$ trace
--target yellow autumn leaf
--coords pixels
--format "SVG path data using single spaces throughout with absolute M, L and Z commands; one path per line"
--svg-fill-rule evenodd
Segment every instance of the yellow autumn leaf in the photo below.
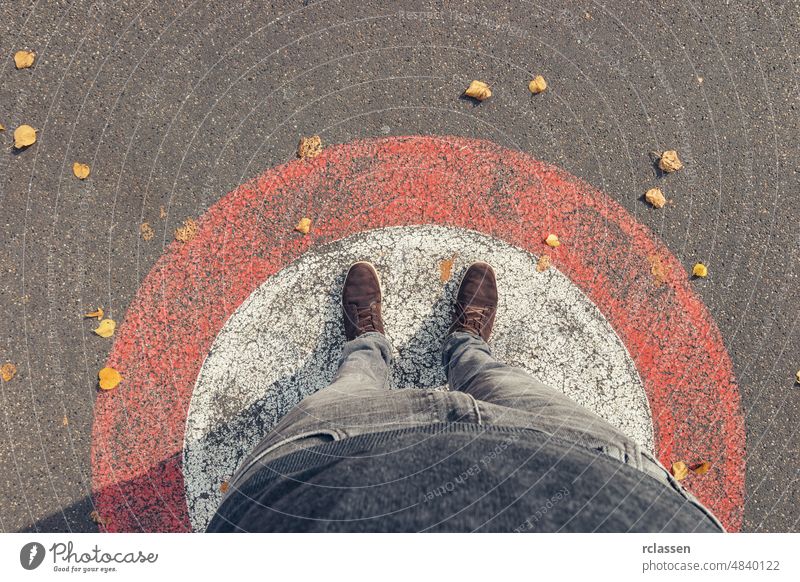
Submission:
M 677 152 L 674 150 L 668 150 L 661 154 L 659 162 L 659 167 L 663 172 L 669 173 L 677 171 L 681 169 L 683 165 L 678 156 Z
M 0 131 L 5 131 L 5 127 L 4 125 L 0 123 Z
M 550 268 L 551 264 L 551 259 L 549 255 L 542 255 L 537 262 L 536 269 L 538 272 L 542 272 Z
M 112 319 L 102 319 L 97 328 L 93 329 L 94 333 L 101 337 L 106 338 L 110 337 L 114 334 L 116 327 L 116 322 Z
M 530 81 L 528 87 L 531 93 L 535 95 L 540 93 L 546 90 L 547 84 L 543 76 L 539 75 Z
M 187 218 L 184 222 L 182 227 L 178 227 L 175 232 L 175 239 L 185 243 L 190 241 L 197 235 L 198 229 L 198 224 L 193 218 Z
M 121 381 L 122 377 L 118 371 L 110 367 L 105 367 L 99 371 L 98 375 L 100 388 L 104 390 L 110 390 L 116 387 Z
M 23 50 L 15 52 L 14 57 L 15 65 L 17 69 L 23 69 L 31 67 L 34 63 L 36 54 L 34 52 Z
M 98 307 L 97 310 L 90 312 L 85 313 L 84 316 L 86 318 L 96 318 L 100 321 L 103 317 L 104 313 L 102 307 Z
M 800 383 L 800 370 L 798 370 L 798 372 L 796 374 L 796 381 L 799 385 Z
M 688 468 L 685 462 L 681 461 L 677 461 L 672 464 L 672 475 L 678 480 L 682 480 L 686 478 L 688 474 Z
M 76 177 L 82 180 L 86 179 L 90 173 L 90 167 L 86 164 L 81 163 L 77 162 L 73 162 L 73 172 Z
M 545 243 L 549 246 L 553 248 L 559 247 L 561 243 L 557 235 L 553 234 L 549 234 L 545 239 Z
M 301 139 L 298 145 L 297 156 L 302 159 L 309 158 L 314 158 L 318 156 L 322 153 L 322 139 L 317 135 L 302 138 Z
M 482 81 L 473 80 L 464 93 L 467 96 L 480 101 L 484 101 L 492 96 L 492 92 L 488 84 Z
M 663 208 L 666 203 L 666 199 L 661 189 L 657 188 L 651 188 L 646 192 L 645 197 L 646 201 L 656 208 Z
M 16 366 L 12 362 L 8 362 L 0 367 L 0 375 L 3 381 L 7 382 L 13 379 L 17 372 Z
M 702 475 L 708 472 L 712 466 L 709 461 L 705 461 L 692 465 L 689 469 L 696 475 Z
M 708 273 L 707 266 L 702 263 L 697 262 L 692 269 L 692 275 L 698 277 L 703 278 L 707 277 Z
M 14 130 L 14 148 L 21 149 L 27 147 L 35 143 L 37 130 L 28 125 L 21 125 Z
M 439 265 L 440 269 L 440 280 L 444 282 L 448 281 L 452 275 L 452 270 L 456 256 L 455 254 L 449 258 L 441 260 Z
M 148 241 L 154 238 L 155 233 L 153 229 L 149 223 L 145 222 L 140 225 L 139 229 L 143 240 Z
M 310 232 L 312 222 L 310 218 L 305 217 L 300 219 L 296 226 L 294 230 L 303 234 L 306 235 Z

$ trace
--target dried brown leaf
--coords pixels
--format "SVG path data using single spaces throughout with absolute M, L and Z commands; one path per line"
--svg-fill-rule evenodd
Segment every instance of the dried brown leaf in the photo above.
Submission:
M 653 207 L 658 208 L 663 208 L 666 203 L 666 199 L 661 189 L 657 188 L 651 188 L 646 192 L 645 197 L 646 201 L 650 203 Z
M 0 367 L 0 376 L 4 382 L 8 382 L 12 380 L 17 373 L 17 369 L 15 364 L 8 362 Z
M 85 313 L 84 316 L 86 318 L 95 318 L 95 317 L 99 320 L 103 319 L 104 313 L 102 307 L 98 307 L 97 310 L 90 312 Z
M 539 75 L 530 81 L 528 87 L 530 92 L 535 95 L 541 93 L 547 89 L 547 84 L 543 76 Z
M 657 286 L 664 284 L 667 280 L 667 271 L 661 259 L 658 255 L 648 255 L 648 261 L 651 266 L 650 271 L 656 285 Z
M 15 129 L 14 134 L 14 147 L 17 149 L 21 149 L 29 146 L 36 142 L 36 130 L 31 126 L 23 124 Z
M 480 101 L 484 101 L 492 96 L 492 92 L 488 84 L 482 81 L 473 80 L 464 93 L 467 96 Z
M 457 255 L 453 255 L 449 258 L 441 260 L 439 264 L 440 272 L 440 279 L 443 283 L 451 279 L 453 266 Z
M 674 150 L 669 150 L 662 153 L 659 160 L 659 167 L 663 172 L 669 173 L 677 171 L 681 169 L 683 165 L 678 156 L 677 152 Z
M 550 268 L 552 263 L 550 255 L 541 255 L 537 262 L 536 269 L 538 272 L 542 272 Z
M 25 50 L 20 50 L 15 53 L 14 56 L 15 65 L 17 69 L 25 69 L 31 67 L 34 63 L 36 56 L 34 52 Z
M 89 518 L 96 524 L 105 527 L 110 523 L 110 520 L 105 518 L 100 515 L 98 511 L 94 510 L 89 514 Z
M 690 467 L 690 471 L 696 475 L 702 475 L 708 472 L 712 465 L 710 461 L 704 461 L 699 463 L 694 464 Z
M 153 239 L 155 234 L 153 228 L 146 221 L 140 225 L 139 230 L 140 230 L 140 234 L 143 240 L 148 241 Z
M 182 227 L 178 227 L 175 232 L 175 239 L 185 243 L 191 241 L 197 235 L 198 229 L 198 224 L 193 218 L 187 218 L 184 222 Z
M 305 217 L 300 219 L 296 226 L 294 230 L 301 233 L 301 234 L 306 235 L 310 232 L 312 222 L 310 218 Z
M 319 135 L 316 135 L 302 138 L 298 144 L 297 157 L 303 159 L 310 158 L 314 158 L 318 156 L 322 153 L 322 141 Z
M 685 479 L 688 475 L 688 468 L 685 462 L 681 461 L 677 461 L 672 464 L 672 474 L 677 480 L 681 480 Z
M 560 246 L 560 241 L 557 235 L 553 234 L 549 234 L 545 239 L 545 243 L 549 246 L 553 248 L 556 248 Z

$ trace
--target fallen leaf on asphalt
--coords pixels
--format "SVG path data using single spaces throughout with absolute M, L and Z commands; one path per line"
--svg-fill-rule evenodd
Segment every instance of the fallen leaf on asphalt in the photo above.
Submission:
M 457 255 L 450 256 L 450 258 L 441 260 L 439 265 L 440 269 L 440 280 L 444 282 L 448 281 L 452 275 L 452 269 Z
M 228 481 L 223 481 L 220 485 L 220 490 L 222 493 L 226 493 L 227 492 L 229 488 L 229 484 Z
M 693 267 L 692 271 L 692 275 L 698 277 L 703 278 L 707 277 L 708 273 L 708 268 L 702 263 L 697 262 Z
M 89 514 L 89 518 L 95 523 L 100 526 L 104 526 L 108 525 L 109 521 L 101 516 L 98 511 L 94 510 Z
M 110 390 L 116 387 L 121 382 L 122 378 L 118 371 L 110 367 L 105 367 L 99 371 L 98 375 L 100 388 L 104 390 Z
M 800 383 L 800 370 L 798 370 L 798 372 L 796 374 L 796 381 L 799 385 Z
M 703 461 L 703 462 L 692 465 L 689 469 L 696 475 L 702 475 L 708 472 L 711 467 L 711 463 L 707 461 Z
M 488 84 L 482 81 L 473 80 L 464 93 L 467 96 L 480 101 L 484 101 L 492 96 L 492 92 Z
M 529 82 L 528 88 L 533 95 L 538 94 L 546 90 L 547 84 L 543 76 L 539 75 Z
M 304 217 L 296 225 L 294 230 L 303 234 L 306 235 L 310 232 L 312 222 L 310 218 Z
M 315 136 L 301 138 L 298 147 L 297 154 L 298 158 L 304 159 L 307 158 L 314 158 L 318 156 L 322 153 L 322 141 L 319 135 L 313 135 Z
M 5 126 L 2 124 L 0 124 L 0 131 L 5 131 Z
M 140 233 L 144 241 L 148 241 L 154 238 L 154 231 L 149 223 L 145 222 L 140 225 Z
M 28 125 L 21 125 L 14 130 L 14 141 L 15 139 L 14 148 L 20 149 L 32 145 L 36 140 L 36 130 L 32 127 Z
M 62 421 L 62 425 L 64 426 L 68 426 L 69 422 L 67 415 L 64 415 Z
M 663 208 L 666 203 L 666 199 L 661 189 L 657 188 L 652 188 L 647 191 L 645 195 L 646 201 L 650 203 L 653 207 L 658 208 Z
M 688 474 L 688 468 L 686 464 L 682 461 L 677 461 L 672 464 L 672 475 L 678 480 L 682 480 L 686 478 Z
M 14 57 L 15 65 L 17 69 L 23 69 L 31 67 L 34 63 L 35 59 L 35 53 L 30 51 L 23 50 L 15 52 Z
M 655 283 L 657 287 L 665 283 L 667 279 L 667 272 L 660 257 L 657 255 L 651 255 L 647 257 L 651 267 L 650 271 Z
M 538 272 L 542 272 L 550 268 L 551 264 L 551 259 L 549 255 L 541 255 L 537 262 L 536 269 Z
M 73 162 L 73 172 L 76 177 L 82 180 L 86 179 L 90 173 L 90 167 L 86 164 L 81 163 L 77 162 Z
M 10 381 L 17 373 L 17 368 L 12 362 L 8 362 L 0 367 L 0 377 L 6 382 Z
M 116 322 L 111 319 L 102 319 L 97 327 L 92 331 L 99 336 L 105 338 L 111 337 L 114 333 L 116 328 Z
M 678 156 L 677 152 L 673 150 L 668 150 L 661 154 L 659 162 L 659 168 L 663 171 L 669 173 L 677 171 L 681 169 L 683 165 Z
M 559 247 L 561 243 L 557 235 L 553 234 L 549 234 L 545 239 L 545 243 L 549 246 L 553 248 Z
M 102 308 L 103 307 L 98 307 L 97 310 L 90 312 L 85 313 L 84 316 L 86 318 L 95 318 L 95 317 L 99 320 L 103 319 L 104 312 Z
M 198 230 L 198 226 L 195 220 L 191 218 L 187 218 L 184 222 L 182 227 L 178 227 L 175 232 L 175 239 L 185 243 L 191 241 L 196 235 Z
M 161 219 L 165 219 L 167 216 L 164 206 L 160 206 L 159 211 L 159 216 Z

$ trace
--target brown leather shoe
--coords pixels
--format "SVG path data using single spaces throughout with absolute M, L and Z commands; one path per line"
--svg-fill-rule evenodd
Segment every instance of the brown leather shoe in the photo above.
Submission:
M 378 332 L 384 335 L 384 327 L 381 312 L 381 290 L 378 275 L 373 265 L 367 262 L 357 262 L 350 267 L 345 280 L 342 292 L 342 300 L 345 334 L 348 341 L 368 332 Z
M 482 262 L 476 262 L 471 265 L 463 276 L 457 295 L 454 319 L 448 333 L 461 332 L 471 333 L 480 337 L 486 342 L 490 337 L 497 310 L 498 295 L 494 271 L 488 263 Z

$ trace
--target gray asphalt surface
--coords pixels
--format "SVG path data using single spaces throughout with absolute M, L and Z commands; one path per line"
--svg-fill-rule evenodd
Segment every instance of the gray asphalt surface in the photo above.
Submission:
M 431 2 L 279 1 L 267 3 L 110 1 L 4 2 L 0 5 L 0 121 L 3 146 L 11 145 L 13 128 L 25 122 L 39 129 L 37 144 L 18 154 L 7 146 L 0 154 L 0 359 L 17 363 L 18 377 L 0 385 L 0 530 L 91 531 L 90 450 L 96 371 L 101 368 L 112 343 L 93 335 L 79 314 L 100 304 L 119 322 L 141 281 L 185 217 L 197 215 L 244 180 L 293 157 L 299 136 L 318 133 L 327 144 L 380 135 L 449 134 L 489 139 L 556 164 L 605 191 L 660 236 L 687 268 L 700 259 L 708 264 L 712 275 L 695 286 L 720 328 L 734 364 L 745 407 L 748 455 L 745 530 L 797 531 L 800 497 L 800 389 L 793 381 L 800 364 L 800 194 L 797 159 L 800 4 L 732 1 L 586 2 Z M 647 152 L 678 149 L 687 168 L 669 179 L 670 207 L 655 212 L 638 199 L 657 177 Z M 477 107 L 457 97 L 473 78 L 492 82 L 496 96 Z M 15 71 L 12 54 L 23 47 L 39 53 L 34 69 Z M 547 93 L 532 99 L 525 86 L 532 74 L 543 74 L 551 85 Z M 71 176 L 75 159 L 91 164 L 92 177 L 83 183 Z M 153 241 L 141 241 L 138 228 L 146 220 L 157 230 Z

